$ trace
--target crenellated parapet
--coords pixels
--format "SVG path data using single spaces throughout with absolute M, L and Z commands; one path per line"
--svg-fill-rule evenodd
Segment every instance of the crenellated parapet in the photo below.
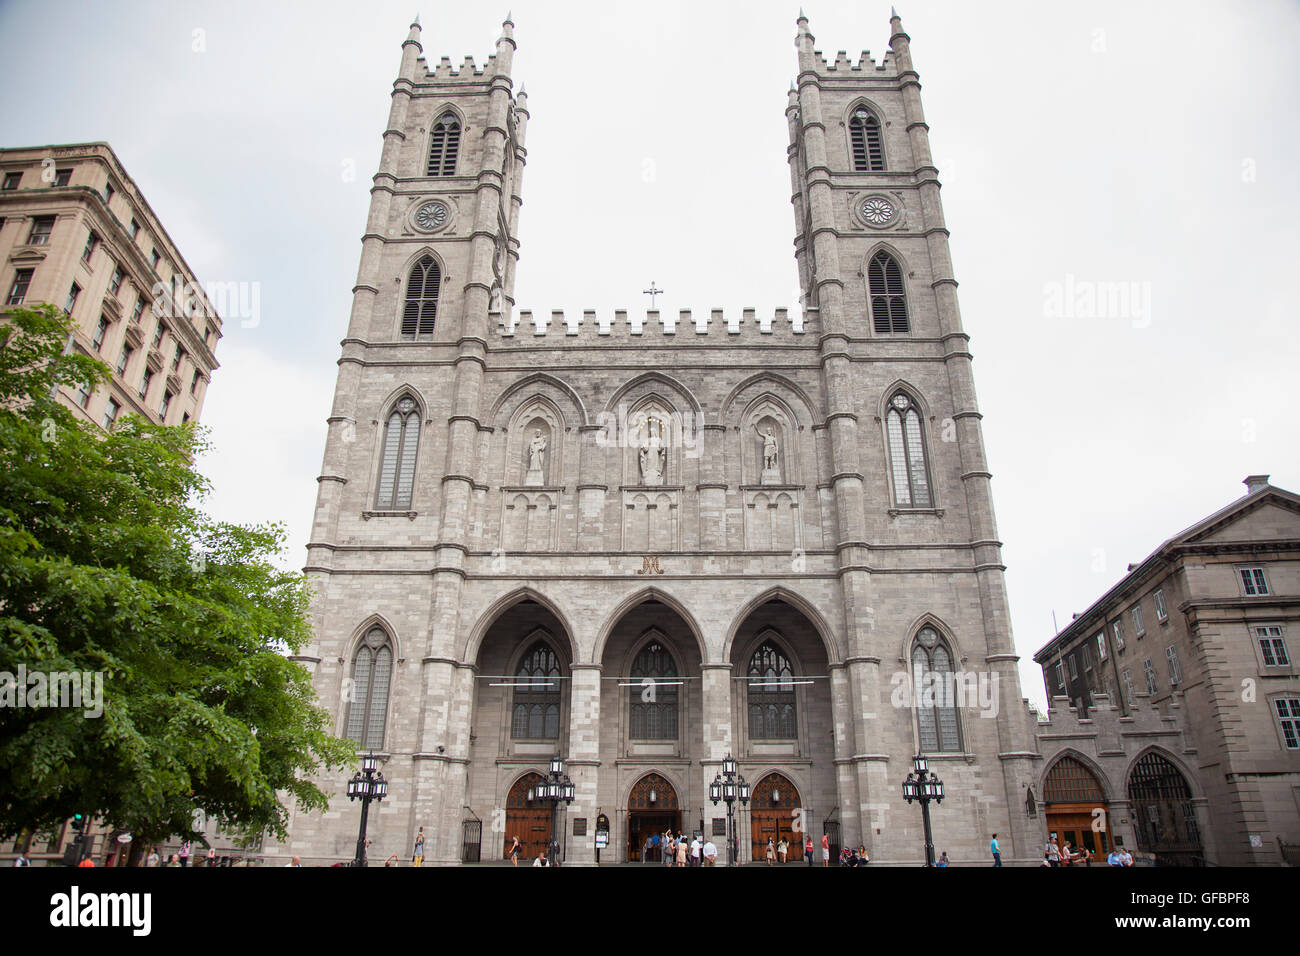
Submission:
M 425 69 L 424 80 L 446 82 L 480 80 L 494 76 L 496 72 L 496 55 L 490 55 L 482 68 L 477 67 L 473 57 L 467 55 L 460 67 L 454 67 L 449 57 L 442 57 L 433 69 L 428 69 L 423 58 L 418 61 Z
M 805 309 L 792 314 L 785 307 L 760 313 L 752 308 L 729 311 L 715 308 L 701 311 L 685 309 L 673 311 L 648 310 L 635 312 L 584 310 L 580 312 L 560 310 L 543 311 L 521 310 L 513 316 L 505 312 L 490 313 L 490 326 L 501 338 L 519 341 L 550 339 L 616 341 L 626 339 L 644 341 L 655 338 L 676 344 L 710 335 L 729 341 L 788 341 L 803 339 L 815 346 L 821 323 L 817 309 Z
M 847 75 L 871 73 L 892 76 L 898 73 L 897 65 L 892 52 L 887 52 L 882 60 L 877 64 L 869 51 L 865 50 L 861 52 L 856 63 L 851 59 L 845 50 L 838 51 L 834 61 L 828 61 L 820 50 L 813 50 L 813 70 L 820 75 L 843 77 Z

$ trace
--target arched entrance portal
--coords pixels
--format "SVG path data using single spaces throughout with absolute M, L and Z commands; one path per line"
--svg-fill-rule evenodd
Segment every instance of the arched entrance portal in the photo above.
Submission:
M 539 774 L 532 771 L 518 779 L 509 791 L 506 807 L 506 830 L 503 851 L 507 853 L 517 835 L 521 844 L 520 863 L 526 865 L 540 853 L 546 851 L 551 837 L 551 808 L 543 801 L 534 798 L 535 790 L 545 779 Z
M 797 822 L 795 811 L 803 806 L 799 792 L 793 783 L 781 773 L 773 772 L 763 777 L 753 789 L 751 799 L 751 850 L 753 862 L 765 861 L 769 838 L 775 847 L 784 839 L 789 845 L 787 860 L 792 862 L 803 859 L 804 822 L 802 810 Z M 795 823 L 801 826 L 796 832 Z
M 1107 806 L 1102 788 L 1093 773 L 1080 761 L 1068 755 L 1061 758 L 1051 769 L 1045 778 L 1043 792 L 1048 833 L 1057 835 L 1059 846 L 1068 841 L 1074 851 L 1085 847 L 1096 857 L 1105 857 L 1111 847 Z
M 1128 781 L 1128 795 L 1133 806 L 1139 849 L 1155 855 L 1157 865 L 1203 866 L 1205 862 L 1199 829 L 1192 804 L 1192 793 L 1184 777 L 1172 763 L 1153 750 L 1141 757 L 1133 768 Z
M 677 833 L 681 828 L 681 813 L 675 787 L 657 772 L 644 775 L 631 789 L 628 804 L 628 860 L 633 861 L 642 861 L 646 840 L 655 834 L 663 834 L 667 829 Z M 658 856 L 652 856 L 649 862 L 659 862 Z

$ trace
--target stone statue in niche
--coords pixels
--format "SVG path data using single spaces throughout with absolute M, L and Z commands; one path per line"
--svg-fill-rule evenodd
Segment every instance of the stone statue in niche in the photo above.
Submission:
M 663 442 L 663 423 L 657 419 L 647 418 L 644 423 L 646 436 L 638 454 L 642 485 L 655 486 L 663 485 L 667 462 L 667 450 Z
M 525 482 L 525 486 L 541 486 L 545 484 L 545 455 L 548 445 L 547 440 L 540 429 L 534 429 L 533 436 L 527 448 L 528 461 Z
M 760 484 L 781 484 L 781 472 L 779 458 L 779 445 L 774 426 L 769 423 L 765 431 L 760 431 L 757 425 L 754 426 L 762 442 L 762 469 L 760 479 Z

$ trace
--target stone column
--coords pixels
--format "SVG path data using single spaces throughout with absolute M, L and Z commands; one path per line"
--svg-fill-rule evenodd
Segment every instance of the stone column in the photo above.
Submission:
M 600 765 L 600 697 L 602 668 L 600 664 L 576 663 L 571 666 L 571 684 L 569 742 L 566 769 L 575 786 L 575 799 L 563 818 L 568 829 L 566 862 L 572 865 L 595 865 L 594 847 Z M 572 820 L 579 817 L 587 819 L 587 835 L 575 837 L 572 832 Z M 611 833 L 611 850 L 613 846 L 613 837 Z

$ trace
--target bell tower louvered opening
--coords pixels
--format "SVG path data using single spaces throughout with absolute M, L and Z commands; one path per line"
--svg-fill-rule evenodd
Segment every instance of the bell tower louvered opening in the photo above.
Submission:
M 435 260 L 426 254 L 413 266 L 409 278 L 401 330 L 402 338 L 413 339 L 432 336 L 435 327 L 441 276 L 440 270 Z
M 868 280 L 874 333 L 879 334 L 906 334 L 910 332 L 906 303 L 905 287 L 901 269 L 895 259 L 883 250 L 873 255 L 868 268 Z
M 430 177 L 449 177 L 455 175 L 461 132 L 461 127 L 458 119 L 453 112 L 445 112 L 434 124 L 426 173 Z
M 855 110 L 850 122 L 850 137 L 854 172 L 883 171 L 885 168 L 882 137 L 879 121 L 869 110 L 860 107 Z

